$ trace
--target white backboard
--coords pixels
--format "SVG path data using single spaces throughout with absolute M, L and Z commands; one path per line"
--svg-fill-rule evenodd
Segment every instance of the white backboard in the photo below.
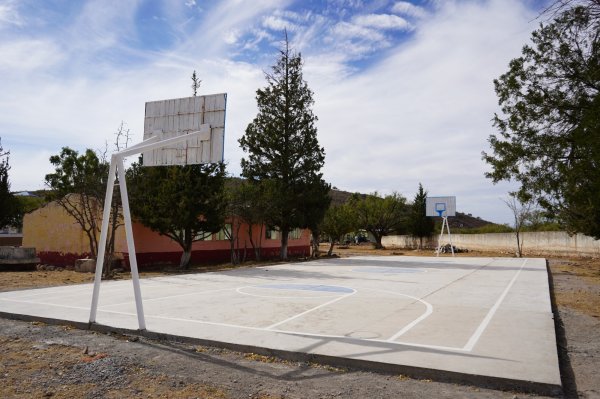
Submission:
M 223 162 L 223 157 L 226 103 L 227 95 L 224 93 L 211 95 L 147 102 L 145 106 L 144 135 L 144 140 L 157 135 L 164 139 L 184 135 L 198 130 L 202 124 L 211 124 L 210 137 L 199 137 L 177 144 L 149 151 L 143 153 L 143 166 L 180 165 Z
M 439 197 L 426 197 L 426 216 L 436 216 L 440 217 L 447 216 L 456 216 L 456 196 L 447 196 Z

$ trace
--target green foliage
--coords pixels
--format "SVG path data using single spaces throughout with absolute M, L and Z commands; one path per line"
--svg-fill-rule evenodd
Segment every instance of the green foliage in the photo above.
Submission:
M 324 164 L 325 150 L 320 146 L 317 139 L 316 118 L 311 109 L 314 102 L 312 93 L 302 76 L 302 60 L 300 55 L 292 52 L 286 39 L 285 47 L 280 51 L 280 55 L 270 74 L 266 73 L 267 87 L 258 90 L 256 95 L 258 114 L 247 127 L 244 135 L 239 141 L 244 152 L 249 154 L 241 160 L 242 174 L 253 184 L 260 183 L 269 196 L 268 200 L 272 209 L 269 215 L 269 222 L 281 230 L 281 259 L 287 259 L 287 241 L 289 231 L 297 227 L 303 228 L 316 226 L 322 217 L 329 204 L 329 185 L 324 182 L 320 171 Z
M 22 210 L 20 204 L 15 196 L 10 191 L 10 182 L 8 173 L 10 169 L 9 162 L 9 151 L 4 151 L 0 140 L 0 228 L 7 226 L 16 226 L 20 225 Z
M 397 193 L 382 197 L 376 192 L 363 198 L 358 195 L 354 195 L 350 201 L 350 205 L 354 208 L 357 218 L 357 226 L 367 231 L 373 235 L 376 240 L 376 248 L 382 248 L 381 241 L 383 237 L 392 233 L 401 234 L 406 233 L 409 212 L 409 208 L 404 197 Z
M 191 255 L 192 242 L 205 238 L 208 234 L 216 233 L 223 227 L 226 204 L 224 193 L 225 165 L 219 164 L 154 167 L 143 167 L 135 162 L 127 172 L 127 181 L 132 215 L 150 229 L 170 238 L 179 244 L 183 250 L 180 267 L 184 268 L 188 266 Z
M 501 233 L 510 233 L 514 232 L 514 229 L 507 225 L 501 224 L 495 224 L 491 223 L 477 228 L 452 228 L 452 234 L 478 234 Z M 436 229 L 439 231 L 441 230 L 441 226 Z
M 411 235 L 420 239 L 420 243 L 419 248 L 422 248 L 422 239 L 433 236 L 434 229 L 434 218 L 426 216 L 426 205 L 427 191 L 424 190 L 421 183 L 419 183 L 419 188 L 412 203 L 408 224 L 408 229 Z
M 48 194 L 53 199 L 73 193 L 83 193 L 98 198 L 102 198 L 105 190 L 108 174 L 109 163 L 101 161 L 93 150 L 88 149 L 81 155 L 76 151 L 68 147 L 63 147 L 59 155 L 50 156 L 50 162 L 55 168 L 55 173 L 47 174 L 45 178 L 47 185 L 53 190 Z
M 20 196 L 16 197 L 20 204 L 23 214 L 26 214 L 35 210 L 41 207 L 47 203 L 46 199 L 44 197 L 34 196 Z
M 503 114 L 494 117 L 494 125 L 500 133 L 489 138 L 493 154 L 483 153 L 483 159 L 492 166 L 492 171 L 485 175 L 495 182 L 514 179 L 522 185 L 517 193 L 520 200 L 525 201 L 533 198 L 549 213 L 555 215 L 568 229 L 600 238 L 600 174 L 596 173 L 600 167 L 600 50 L 598 14 L 591 11 L 593 7 L 574 7 L 560 13 L 554 21 L 541 27 L 532 34 L 532 44 L 523 47 L 522 56 L 511 61 L 509 71 L 494 82 Z
M 229 217 L 237 219 L 246 224 L 248 236 L 252 247 L 254 251 L 255 259 L 260 261 L 264 226 L 268 220 L 269 216 L 272 211 L 266 188 L 259 182 L 255 184 L 251 184 L 245 180 L 237 179 L 239 180 L 230 180 L 226 187 L 226 191 L 227 212 Z M 254 229 L 259 228 L 258 240 L 255 240 Z
M 323 220 L 320 225 L 320 231 L 325 235 L 329 236 L 331 245 L 329 250 L 328 255 L 331 256 L 335 241 L 340 240 L 347 234 L 357 229 L 357 216 L 353 207 L 349 204 L 342 204 L 344 205 L 332 206 L 330 207 L 325 214 Z
M 88 237 L 91 257 L 95 257 L 98 252 L 97 243 L 98 245 L 97 234 L 99 230 L 99 223 L 102 210 L 108 174 L 109 164 L 99 159 L 93 150 L 88 149 L 81 155 L 76 151 L 68 147 L 63 147 L 60 154 L 50 157 L 50 162 L 55 168 L 55 172 L 45 176 L 46 185 L 52 190 L 48 193 L 48 199 L 56 201 L 70 215 L 74 218 Z

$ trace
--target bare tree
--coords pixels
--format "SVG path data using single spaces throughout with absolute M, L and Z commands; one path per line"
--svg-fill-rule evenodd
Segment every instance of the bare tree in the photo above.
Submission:
M 522 257 L 522 253 L 523 241 L 521 235 L 522 230 L 525 224 L 530 217 L 533 211 L 533 202 L 531 201 L 522 202 L 515 197 L 512 193 L 509 198 L 510 199 L 502 200 L 508 207 L 511 211 L 513 215 L 514 219 L 514 226 L 513 226 L 517 242 L 517 257 Z
M 549 16 L 550 18 L 554 18 L 566 10 L 575 7 L 583 7 L 589 10 L 590 16 L 596 20 L 600 19 L 600 0 L 556 0 L 543 10 L 540 14 L 540 16 L 545 15 Z
M 118 182 L 118 173 L 115 177 L 115 186 L 113 192 L 113 196 L 110 205 L 111 209 L 110 218 L 110 228 L 108 232 L 108 238 L 103 269 L 103 275 L 106 279 L 111 276 L 112 268 L 112 264 L 115 258 L 115 241 L 116 233 L 119 227 L 123 226 L 122 205 L 119 185 Z M 130 130 L 122 120 L 115 134 L 114 148 L 117 152 L 127 148 L 130 141 Z M 101 155 L 104 162 L 108 163 L 107 150 Z

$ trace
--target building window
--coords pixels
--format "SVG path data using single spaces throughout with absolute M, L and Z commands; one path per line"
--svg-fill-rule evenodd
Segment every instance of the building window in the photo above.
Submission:
M 302 230 L 298 228 L 296 228 L 289 232 L 288 239 L 300 239 L 302 234 Z
M 213 238 L 213 234 L 211 233 L 200 231 L 198 231 L 195 236 L 194 239 L 194 241 L 211 241 Z
M 230 223 L 226 223 L 222 229 L 217 233 L 215 234 L 216 240 L 228 240 L 231 236 L 231 228 L 232 228 Z
M 271 227 L 267 227 L 265 234 L 266 239 L 278 239 L 279 235 L 277 230 L 275 228 Z

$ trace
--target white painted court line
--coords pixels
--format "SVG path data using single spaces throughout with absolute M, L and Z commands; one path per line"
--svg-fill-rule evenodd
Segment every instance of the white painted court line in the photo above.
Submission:
M 385 341 L 395 341 L 396 339 L 404 334 L 428 317 L 433 313 L 433 306 L 428 302 L 416 297 L 404 294 L 396 293 L 395 294 L 407 297 L 415 300 L 422 303 L 426 306 L 426 311 L 420 316 L 407 325 L 395 334 Z M 381 291 L 384 292 L 390 292 L 388 291 Z
M 285 296 L 267 295 L 263 295 L 255 294 L 244 291 L 244 289 L 253 288 L 260 288 L 260 286 L 255 285 L 251 286 L 247 286 L 239 287 L 235 290 L 240 294 L 259 298 L 280 299 L 294 299 L 298 300 L 309 299 L 324 299 L 333 297 L 338 298 L 338 295 L 332 295 L 310 296 Z
M 4 296 L 6 294 L 16 294 L 9 297 L 16 298 L 32 298 L 45 295 L 59 295 L 63 297 L 77 294 L 83 291 L 89 291 L 91 296 L 93 285 L 89 283 L 85 283 L 83 284 L 67 285 L 52 287 L 32 289 L 16 291 L 11 291 L 1 292 L 0 296 Z M 109 283 L 117 283 L 112 286 L 105 285 L 102 287 L 106 290 L 118 291 L 128 289 L 126 290 L 131 290 L 131 285 L 123 286 L 130 280 L 122 280 L 120 281 L 113 281 Z M 144 285 L 144 288 L 152 288 L 161 287 L 160 285 Z M 33 291 L 37 291 L 33 293 L 27 293 L 23 295 L 18 295 L 26 291 Z
M 517 271 L 498 299 L 492 307 L 488 312 L 481 323 L 476 330 L 467 343 L 463 348 L 466 351 L 472 351 L 474 347 L 489 324 L 494 315 L 517 279 L 524 267 L 528 260 L 529 259 L 525 259 L 521 265 L 520 269 Z
M 269 330 L 295 319 L 303 316 L 309 313 L 319 309 L 330 305 L 341 300 L 353 295 L 357 293 L 355 289 L 354 292 L 344 295 L 322 304 L 307 310 L 303 312 L 282 321 L 272 324 L 264 329 Z
M 87 307 L 74 306 L 61 304 L 57 304 L 45 302 L 41 302 L 25 300 L 8 298 L 0 298 L 0 300 L 5 301 L 17 303 L 21 303 L 39 305 L 51 306 L 70 309 L 85 310 L 89 312 L 89 306 Z
M 160 297 L 144 299 L 143 300 L 144 303 L 152 301 L 157 301 L 188 296 L 203 295 L 217 292 L 230 291 L 236 288 L 225 288 L 223 289 L 208 290 L 206 291 L 192 292 L 188 293 L 175 295 Z M 132 297 L 129 301 L 99 306 L 99 309 L 108 307 L 126 305 L 131 304 L 135 304 L 135 299 Z
M 429 349 L 459 352 L 465 352 L 463 348 L 452 347 L 402 342 L 396 341 L 392 342 L 387 340 L 375 339 L 368 339 L 351 337 L 340 335 L 333 335 L 312 333 L 300 332 L 295 331 L 246 326 L 224 323 L 204 321 L 200 320 L 161 316 L 146 315 L 147 318 L 169 321 L 177 321 L 187 323 L 207 325 L 230 328 L 251 330 L 255 331 L 279 333 L 288 335 L 312 337 L 313 338 L 321 338 L 340 339 L 352 341 L 359 345 L 364 341 L 381 343 L 389 345 L 400 346 L 404 346 Z M 104 311 L 102 312 L 136 317 L 135 313 L 112 311 Z M 348 294 L 348 296 L 353 294 Z

